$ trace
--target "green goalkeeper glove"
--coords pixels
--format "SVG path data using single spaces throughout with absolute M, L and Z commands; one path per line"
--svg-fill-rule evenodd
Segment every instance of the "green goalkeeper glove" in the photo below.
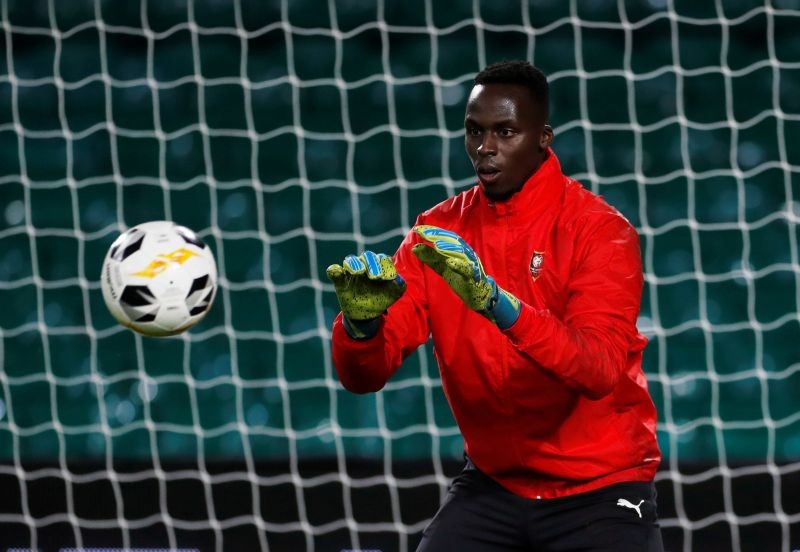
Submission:
M 421 261 L 438 273 L 469 308 L 483 315 L 502 329 L 507 329 L 518 319 L 521 305 L 517 298 L 499 287 L 492 278 L 486 274 L 480 261 L 472 248 L 459 236 L 453 232 L 429 225 L 414 226 L 414 232 L 428 243 L 419 243 L 413 246 L 412 251 Z
M 328 267 L 326 273 L 333 284 L 342 310 L 344 328 L 351 337 L 358 339 L 364 339 L 374 336 L 380 327 L 380 316 L 402 296 L 406 289 L 406 282 L 397 272 L 391 257 L 384 254 L 377 254 L 367 251 L 361 256 L 347 255 L 342 265 L 334 264 Z

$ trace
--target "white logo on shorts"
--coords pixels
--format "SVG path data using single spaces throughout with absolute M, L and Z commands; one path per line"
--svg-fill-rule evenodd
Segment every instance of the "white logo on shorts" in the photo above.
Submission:
M 632 504 L 631 502 L 626 499 L 620 498 L 615 505 L 628 508 L 633 509 L 638 513 L 639 518 L 642 518 L 640 507 L 645 500 L 641 500 L 637 505 Z

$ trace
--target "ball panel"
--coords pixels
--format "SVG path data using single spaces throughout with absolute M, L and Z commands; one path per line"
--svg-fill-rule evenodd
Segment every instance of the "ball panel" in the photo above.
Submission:
M 204 297 L 193 306 L 189 310 L 190 315 L 194 316 L 198 315 L 207 311 L 211 304 L 212 296 L 214 292 L 214 288 L 209 288 Z
M 176 233 L 186 242 L 195 246 L 201 249 L 203 249 L 207 247 L 205 243 L 191 230 L 183 226 L 177 225 L 174 228 Z
M 158 325 L 167 330 L 172 330 L 179 327 L 186 322 L 188 315 L 185 305 L 178 303 L 164 304 L 158 313 L 156 321 Z
M 139 323 L 150 322 L 155 320 L 160 307 L 160 303 L 147 286 L 137 285 L 128 285 L 124 288 L 120 298 L 119 303 L 123 311 L 130 321 Z
M 156 302 L 156 299 L 150 291 L 147 286 L 137 285 L 127 285 L 123 290 L 120 300 L 121 304 L 133 307 L 138 307 L 151 305 Z
M 209 278 L 208 274 L 204 275 L 194 279 L 188 293 L 187 292 L 187 302 L 194 292 L 201 291 L 207 287 Z
M 145 233 L 134 227 L 119 237 L 112 246 L 110 257 L 119 262 L 123 261 L 141 248 L 145 237 Z
M 156 312 L 152 313 L 145 314 L 136 319 L 135 322 L 140 323 L 150 322 L 155 321 L 156 317 Z
M 214 283 L 210 281 L 210 276 L 207 274 L 193 280 L 192 285 L 186 297 L 186 304 L 189 310 L 190 316 L 196 316 L 205 312 L 210 306 L 215 289 Z

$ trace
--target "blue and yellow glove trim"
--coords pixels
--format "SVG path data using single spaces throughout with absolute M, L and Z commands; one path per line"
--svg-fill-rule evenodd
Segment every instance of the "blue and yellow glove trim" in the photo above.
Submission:
M 498 286 L 492 277 L 487 275 L 477 255 L 470 245 L 454 232 L 429 225 L 417 225 L 413 230 L 424 242 L 413 246 L 412 251 L 421 261 L 438 273 L 469 308 L 483 315 L 502 329 L 507 329 L 515 323 L 519 316 L 521 305 L 518 299 Z
M 366 250 L 361 256 L 348 255 L 341 265 L 335 264 L 328 267 L 326 273 L 333 284 L 342 310 L 344 330 L 355 339 L 367 339 L 377 334 L 381 326 L 381 317 L 394 302 L 405 292 L 406 284 L 404 280 L 397 272 L 391 257 L 382 253 L 378 254 Z

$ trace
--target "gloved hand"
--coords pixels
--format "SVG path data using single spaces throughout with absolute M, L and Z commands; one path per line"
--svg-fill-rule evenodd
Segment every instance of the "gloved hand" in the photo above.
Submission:
M 413 230 L 427 243 L 419 243 L 413 246 L 412 251 L 419 259 L 440 275 L 469 308 L 485 316 L 501 329 L 505 329 L 514 324 L 519 316 L 521 305 L 517 298 L 499 287 L 492 278 L 486 274 L 480 261 L 472 248 L 459 236 L 453 232 L 429 225 L 418 225 Z
M 348 255 L 342 265 L 334 264 L 329 266 L 325 272 L 333 284 L 342 310 L 344 328 L 350 336 L 357 339 L 366 339 L 376 334 L 380 326 L 380 316 L 402 296 L 406 289 L 406 283 L 398 273 L 391 258 L 383 253 L 377 254 L 366 250 L 362 256 Z

